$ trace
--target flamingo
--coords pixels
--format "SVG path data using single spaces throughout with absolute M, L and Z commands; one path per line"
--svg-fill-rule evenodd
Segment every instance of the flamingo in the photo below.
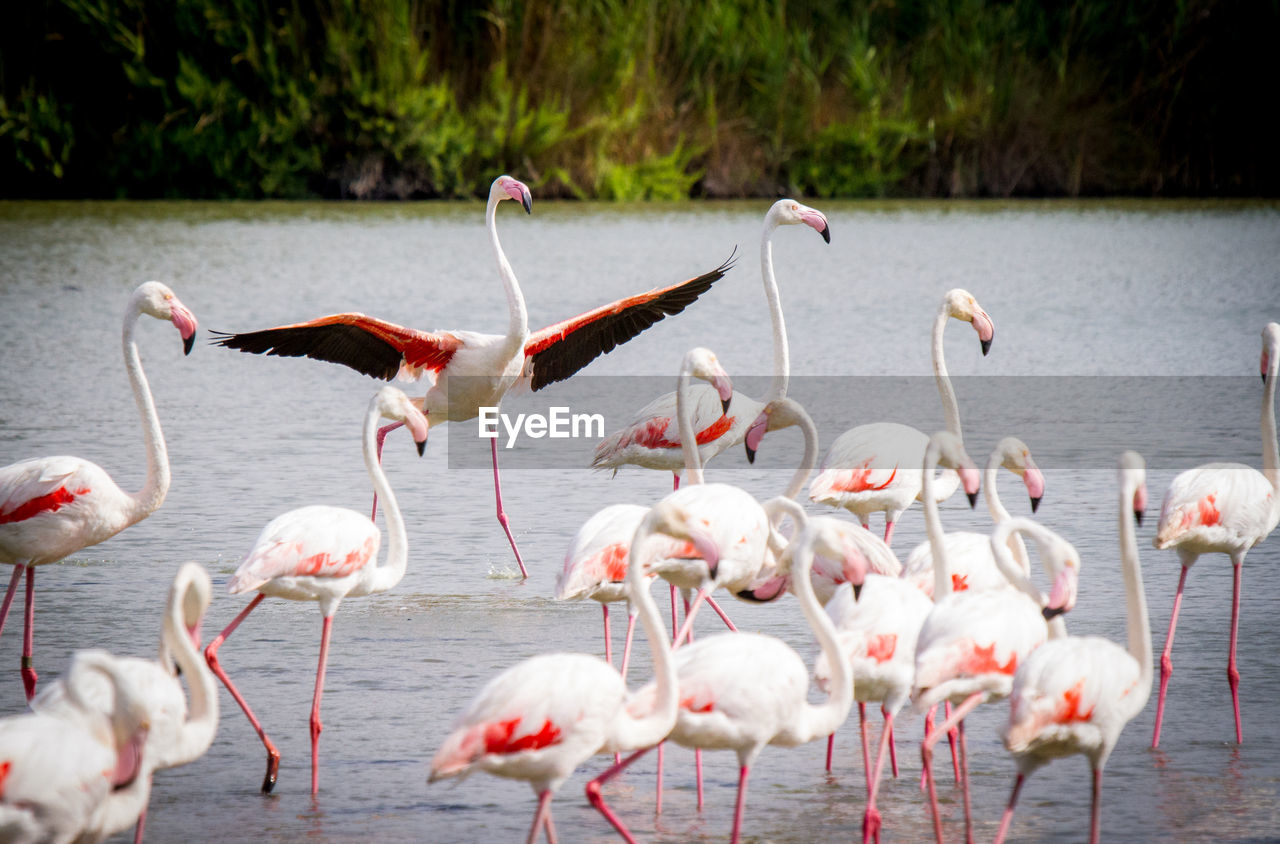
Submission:
M 1210 463 L 1178 474 L 1165 492 L 1154 545 L 1158 549 L 1176 548 L 1182 566 L 1161 661 L 1160 686 L 1151 748 L 1159 744 L 1167 691 L 1173 668 L 1171 651 L 1187 573 L 1201 554 L 1217 552 L 1228 554 L 1233 566 L 1233 597 L 1227 674 L 1232 697 L 1237 743 L 1244 742 L 1238 695 L 1239 678 L 1236 657 L 1243 561 L 1248 550 L 1268 537 L 1280 521 L 1280 449 L 1277 438 L 1275 403 L 1277 374 L 1280 370 L 1280 324 L 1273 322 L 1264 327 L 1261 366 L 1264 387 L 1261 416 L 1263 471 L 1237 463 Z
M 608 603 L 627 599 L 626 574 L 630 541 L 648 508 L 632 504 L 616 504 L 603 508 L 585 522 L 571 541 L 562 570 L 557 577 L 555 598 L 559 600 L 593 599 L 601 604 L 604 618 L 605 660 L 612 663 Z M 690 357 L 690 376 L 708 381 L 726 410 L 733 394 L 731 381 L 712 353 L 702 350 Z M 636 618 L 634 606 L 628 599 L 628 624 L 621 672 L 625 679 L 632 634 Z M 648 576 L 650 581 L 655 576 L 651 571 Z
M 206 753 L 215 736 L 219 714 L 216 688 L 212 674 L 198 652 L 201 623 L 212 598 L 209 574 L 197 563 L 186 563 L 174 578 L 167 599 L 158 660 L 115 658 L 115 669 L 136 689 L 150 725 L 144 752 L 148 777 L 153 770 L 186 765 Z M 33 711 L 65 716 L 82 705 L 85 699 L 97 711 L 110 718 L 118 701 L 104 675 L 88 674 L 76 697 L 67 682 L 59 681 L 47 686 L 32 702 Z M 136 841 L 141 841 L 146 815 L 145 800 L 137 814 Z M 178 672 L 185 676 L 191 689 L 190 713 Z
M 914 468 L 920 465 L 930 437 L 917 429 L 897 423 L 882 422 L 861 425 L 846 431 L 833 442 L 809 488 L 809 494 L 812 501 L 850 510 L 866 528 L 871 512 L 884 511 L 886 519 L 884 538 L 890 544 L 896 519 L 922 494 L 922 477 Z M 994 335 L 993 322 L 971 293 L 958 288 L 947 291 L 935 318 L 932 334 L 932 354 L 934 375 L 942 402 L 947 429 L 958 438 L 962 436 L 958 404 L 946 368 L 943 349 L 944 332 L 949 318 L 970 323 L 978 334 L 983 355 L 988 354 Z M 949 474 L 936 491 L 944 501 L 954 492 L 958 481 Z
M 642 699 L 629 698 L 625 678 L 610 664 L 588 654 L 560 653 L 535 656 L 504 671 L 487 684 L 457 720 L 433 758 L 428 783 L 477 771 L 530 782 L 539 800 L 527 841 L 532 844 L 544 826 L 550 842 L 556 841 L 549 802 L 578 765 L 597 753 L 630 751 L 662 741 L 675 722 L 677 707 L 675 671 L 668 642 L 644 572 L 646 559 L 659 549 L 649 538 L 674 536 L 691 543 L 714 565 L 716 549 L 702 526 L 662 501 L 644 515 L 629 544 L 634 562 L 626 572 L 626 587 L 649 641 L 656 683 Z M 590 801 L 628 842 L 634 841 L 621 819 L 606 804 L 599 787 L 637 757 L 629 757 L 588 784 L 587 793 Z
M 101 650 L 80 650 L 73 657 L 66 679 L 66 704 L 59 713 L 31 712 L 0 719 L 0 840 L 8 842 L 99 841 L 133 823 L 150 790 L 144 747 L 149 726 L 147 704 L 111 655 Z M 97 672 L 106 678 L 113 703 L 107 716 L 84 689 L 88 676 Z
M 731 406 L 734 415 L 728 415 L 729 406 L 717 408 L 709 390 L 698 390 L 694 406 L 694 426 L 702 465 L 745 437 L 750 422 L 773 401 L 785 396 L 789 374 L 789 350 L 772 255 L 772 235 L 780 225 L 806 224 L 820 233 L 826 243 L 831 242 L 827 218 L 819 211 L 791 199 L 782 199 L 772 205 L 765 217 L 761 241 L 761 260 L 762 276 L 772 324 L 774 361 L 771 385 L 763 403 L 735 392 Z M 658 398 L 640 410 L 626 427 L 601 441 L 596 448 L 591 468 L 618 470 L 622 465 L 631 464 L 674 473 L 674 488 L 678 488 L 684 460 L 678 429 L 674 440 L 668 437 L 676 412 L 676 395 L 673 391 Z
M 942 734 L 958 727 L 961 782 L 964 796 L 967 840 L 972 840 L 972 831 L 963 720 L 977 705 L 1009 696 L 1013 674 L 1026 657 L 1049 638 L 1049 621 L 1074 607 L 1080 557 L 1066 540 L 1030 519 L 1010 518 L 997 525 L 990 539 L 998 568 L 1018 591 L 1005 589 L 952 592 L 947 576 L 946 551 L 936 506 L 925 496 L 926 523 L 935 556 L 935 604 L 920 631 L 915 652 L 915 674 L 911 696 L 917 711 L 927 710 L 946 700 L 958 705 L 937 730 L 932 730 L 923 742 L 921 751 L 936 839 L 942 841 L 941 821 L 931 766 L 933 746 Z M 1018 567 L 1007 546 L 1012 533 L 1032 536 L 1040 546 L 1041 558 L 1053 581 L 1052 591 L 1046 600 Z M 869 811 L 864 816 L 864 839 L 878 833 L 878 818 Z M 942 449 L 963 449 L 958 440 L 943 431 L 929 446 L 932 452 L 939 436 L 946 438 Z
M 1036 512 L 1044 493 L 1044 478 L 1025 443 L 1015 437 L 1006 437 L 1000 441 L 990 455 L 985 466 L 982 484 L 993 525 L 1012 516 L 1000 501 L 997 484 L 999 469 L 1003 467 L 1023 480 L 1029 495 L 1032 514 Z M 947 548 L 947 563 L 953 591 L 963 591 L 968 588 L 983 589 L 1008 587 L 1008 581 L 997 571 L 987 535 L 974 532 L 947 532 L 944 538 Z M 934 574 L 931 545 L 927 540 L 918 545 L 908 556 L 902 576 L 931 598 L 933 594 Z M 1015 535 L 1011 539 L 1011 550 L 1021 569 L 1029 575 L 1030 565 L 1026 549 L 1020 538 Z
M 624 298 L 531 333 L 523 294 L 499 241 L 496 228 L 496 208 L 502 200 L 515 199 L 531 214 L 532 200 L 527 185 L 504 174 L 492 182 L 486 212 L 487 231 L 506 292 L 509 322 L 506 334 L 500 335 L 463 331 L 418 331 L 358 313 L 344 313 L 258 331 L 230 334 L 220 333 L 216 344 L 250 353 L 309 358 L 342 364 L 375 378 L 415 380 L 427 373 L 433 382 L 425 397 L 417 401 L 431 424 L 475 419 L 481 407 L 499 407 L 504 395 L 526 376 L 533 391 L 568 378 L 602 354 L 631 339 L 666 316 L 677 314 L 708 290 L 732 265 L 732 257 L 717 269 L 686 281 Z M 497 457 L 497 438 L 491 440 L 497 517 L 513 550 L 523 578 L 528 576 L 503 507 Z
M 183 340 L 184 354 L 191 350 L 199 323 L 166 285 L 151 280 L 134 289 L 125 310 L 122 341 L 126 369 L 141 418 L 147 454 L 147 474 L 143 488 L 134 495 L 121 490 L 102 468 L 84 459 L 68 456 L 34 458 L 0 468 L 0 562 L 15 566 L 0 612 L 0 632 L 3 628 L 21 576 L 26 573 L 25 616 L 21 676 L 28 701 L 34 696 L 38 677 L 33 665 L 34 567 L 61 560 L 85 548 L 102 542 L 147 517 L 162 505 L 170 484 L 170 471 L 166 447 L 153 400 L 134 338 L 138 317 L 143 314 L 173 323 Z
M 384 472 L 375 456 L 377 427 L 380 416 L 407 424 L 421 456 L 424 451 L 428 428 L 426 417 L 403 392 L 387 385 L 371 398 L 363 427 L 363 450 L 366 467 L 377 495 L 384 500 L 389 541 L 386 560 L 381 566 L 376 563 L 382 533 L 368 517 L 349 509 L 323 505 L 308 506 L 286 512 L 268 523 L 242 560 L 227 587 L 231 595 L 257 590 L 258 594 L 204 650 L 207 663 L 241 707 L 267 749 L 268 759 L 262 791 L 269 794 L 276 784 L 280 755 L 247 703 L 219 663 L 217 652 L 225 640 L 267 596 L 319 603 L 323 618 L 319 659 L 310 720 L 311 752 L 311 794 L 318 792 L 318 741 L 322 729 L 320 709 L 333 616 L 343 598 L 379 593 L 393 588 L 404 576 L 407 560 L 407 537 L 404 521 Z
M 780 561 L 784 575 L 790 573 L 790 586 L 833 671 L 831 690 L 822 704 L 808 702 L 809 669 L 793 649 L 776 638 L 751 632 L 724 633 L 706 637 L 675 652 L 675 666 L 679 690 L 680 710 L 668 739 L 691 749 L 730 749 L 737 753 L 740 768 L 732 836 L 733 843 L 740 838 L 750 766 L 766 744 L 793 747 L 830 734 L 845 721 L 854 696 L 847 660 L 832 623 L 820 606 L 812 587 L 809 571 L 815 551 L 841 558 L 844 553 L 842 535 L 823 522 L 813 522 L 800 531 L 795 541 L 795 551 Z M 856 557 L 851 561 L 850 582 L 859 587 L 865 574 Z
M 1102 771 L 1125 725 L 1142 711 L 1150 695 L 1153 676 L 1152 640 L 1139 560 L 1135 528 L 1129 513 L 1140 523 L 1146 500 L 1145 464 L 1141 456 L 1129 450 L 1120 457 L 1119 536 L 1126 595 L 1128 649 L 1100 636 L 1053 639 L 1035 650 L 1018 668 L 1013 681 L 1008 723 L 1002 734 L 1005 746 L 1016 758 L 1018 773 L 995 840 L 1000 844 L 1008 831 L 1018 796 L 1025 780 L 1035 769 L 1055 758 L 1078 753 L 1087 756 L 1093 775 L 1090 842 L 1096 844 L 1100 836 L 1100 802 Z

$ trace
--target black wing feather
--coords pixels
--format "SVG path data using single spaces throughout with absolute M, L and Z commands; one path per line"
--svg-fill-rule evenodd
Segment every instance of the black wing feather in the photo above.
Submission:
M 399 371 L 403 358 L 401 350 L 364 329 L 348 324 L 322 325 L 278 328 L 234 334 L 215 331 L 210 332 L 218 336 L 214 344 L 248 353 L 307 358 L 345 365 L 366 375 L 389 381 L 394 379 Z

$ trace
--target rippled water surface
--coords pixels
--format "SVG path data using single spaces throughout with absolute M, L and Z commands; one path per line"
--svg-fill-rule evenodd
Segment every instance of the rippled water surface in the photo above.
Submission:
M 165 280 L 201 320 L 201 342 L 185 359 L 173 328 L 144 318 L 138 337 L 174 464 L 172 490 L 158 513 L 106 543 L 37 571 L 35 655 L 43 683 L 61 674 L 73 649 L 94 646 L 140 656 L 153 653 L 167 584 L 181 563 L 196 560 L 212 572 L 216 595 L 203 634 L 210 640 L 247 602 L 224 591 L 229 576 L 264 524 L 282 511 L 313 502 L 366 508 L 370 489 L 360 456 L 359 427 L 375 381 L 333 364 L 248 356 L 207 345 L 208 330 L 241 331 L 356 310 L 414 327 L 504 331 L 508 316 L 478 205 L 162 204 L 0 204 L 0 465 L 36 455 L 74 454 L 99 462 L 127 489 L 140 488 L 146 471 L 136 412 L 119 356 L 120 316 L 130 291 L 147 278 Z M 984 359 L 968 328 L 954 322 L 946 335 L 970 452 L 980 462 L 1002 435 L 1020 434 L 1040 459 L 1048 487 L 1038 518 L 1076 543 L 1085 567 L 1071 630 L 1125 640 L 1124 596 L 1115 539 L 1114 460 L 1123 447 L 1148 454 L 1152 509 L 1139 537 L 1157 654 L 1163 644 L 1179 568 L 1174 554 L 1150 548 L 1160 494 L 1177 471 L 1214 458 L 1258 465 L 1259 330 L 1280 315 L 1280 216 L 1274 206 L 1126 204 L 866 205 L 815 202 L 831 219 L 830 246 L 805 227 L 777 231 L 774 252 L 791 341 L 794 393 L 815 413 L 824 447 L 847 426 L 880 418 L 888 394 L 925 392 L 900 417 L 927 431 L 943 425 L 930 380 L 849 376 L 929 376 L 929 324 L 945 289 L 970 289 L 996 322 L 996 344 Z M 315 606 L 267 599 L 226 643 L 220 657 L 284 754 L 275 794 L 258 793 L 266 754 L 225 690 L 217 740 L 200 761 L 156 776 L 147 831 L 150 840 L 522 840 L 535 805 L 527 785 L 479 774 L 460 783 L 425 784 L 429 762 L 449 724 L 489 677 L 526 656 L 556 650 L 601 651 L 598 605 L 553 601 L 554 579 L 572 532 L 600 505 L 654 501 L 670 488 L 670 477 L 633 468 L 615 476 L 587 471 L 592 441 L 522 441 L 503 480 L 506 506 L 532 576 L 522 583 L 495 516 L 487 447 L 470 424 L 434 428 L 425 458 L 416 458 L 403 436 L 388 439 L 386 464 L 410 530 L 409 572 L 390 593 L 347 601 L 336 613 L 324 700 L 320 795 L 310 797 L 308 717 L 322 620 Z M 1203 557 L 1188 579 L 1161 749 L 1149 750 L 1155 700 L 1127 728 L 1106 770 L 1102 829 L 1111 840 L 1265 840 L 1279 829 L 1280 715 L 1279 538 L 1248 555 L 1238 650 L 1246 744 L 1235 745 L 1225 672 L 1232 572 L 1223 555 Z M 688 312 L 660 324 L 582 372 L 623 408 L 638 408 L 673 375 L 686 348 L 706 344 L 753 394 L 772 357 L 757 255 L 765 202 L 625 207 L 546 203 L 527 217 L 509 204 L 499 210 L 501 238 L 523 286 L 534 329 L 622 296 L 711 270 L 738 246 L 738 265 Z M 748 841 L 843 841 L 858 837 L 864 796 L 855 714 L 839 735 L 834 773 L 823 774 L 824 743 L 764 750 L 753 771 L 745 827 Z M 695 811 L 691 752 L 669 750 L 664 813 L 654 818 L 651 758 L 609 787 L 610 801 L 640 839 L 716 841 L 728 836 L 738 769 L 732 753 L 707 753 L 708 807 Z M 1082 840 L 1087 834 L 1089 775 L 1083 756 L 1042 768 L 1026 785 L 1012 833 L 1019 840 Z M 1015 769 L 997 739 L 1007 708 L 992 703 L 967 722 L 978 838 L 993 836 Z M 931 834 L 918 782 L 920 717 L 906 716 L 898 733 L 902 776 L 883 787 L 884 841 L 917 841 Z M 793 431 L 771 435 L 754 467 L 736 450 L 717 459 L 709 473 L 763 496 L 777 493 L 801 456 L 800 436 Z M 598 756 L 565 785 L 554 806 L 564 841 L 610 841 L 612 829 L 586 804 L 580 787 L 609 761 Z M 775 604 L 726 606 L 740 627 L 777 634 L 810 660 L 817 652 L 793 598 Z M 0 715 L 21 712 L 21 614 L 12 615 L 0 640 Z M 952 500 L 942 510 L 948 529 L 986 529 L 986 516 Z M 918 507 L 903 517 L 894 544 L 902 556 L 924 536 Z M 589 392 L 569 381 L 537 394 L 590 412 Z M 959 796 L 945 773 L 940 788 L 949 836 L 961 834 Z M 1021 515 L 1027 503 L 1006 476 L 1005 500 Z M 641 641 L 634 678 L 651 673 Z M 720 622 L 706 612 L 698 630 L 713 633 Z

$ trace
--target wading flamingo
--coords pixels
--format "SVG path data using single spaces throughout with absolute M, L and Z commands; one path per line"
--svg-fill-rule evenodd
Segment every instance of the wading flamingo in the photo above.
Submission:
M 990 455 L 985 466 L 982 486 L 993 524 L 997 524 L 1012 516 L 1000 501 L 997 482 L 1000 468 L 1005 468 L 1022 480 L 1028 492 L 1032 514 L 1036 512 L 1044 493 L 1044 479 L 1027 446 L 1019 438 L 1007 437 L 1000 441 Z M 953 531 L 945 534 L 948 572 L 954 591 L 1008 587 L 1008 582 L 997 570 L 987 534 L 965 531 Z M 908 556 L 902 576 L 932 599 L 935 578 L 930 541 L 926 540 L 918 545 Z M 1013 535 L 1010 541 L 1010 549 L 1021 568 L 1030 576 L 1030 564 L 1026 548 L 1020 537 Z
M 535 656 L 504 671 L 487 684 L 458 719 L 432 760 L 428 783 L 481 770 L 498 776 L 529 781 L 540 801 L 527 839 L 534 843 L 543 827 L 552 843 L 556 840 L 549 801 L 578 765 L 597 753 L 630 751 L 662 741 L 675 722 L 677 707 L 675 674 L 670 647 L 644 572 L 646 559 L 660 548 L 651 539 L 674 537 L 693 543 L 714 566 L 716 549 L 701 525 L 693 522 L 677 509 L 661 502 L 646 513 L 629 544 L 635 564 L 628 567 L 626 585 L 649 641 L 656 683 L 641 700 L 630 698 L 624 678 L 612 665 L 587 654 L 563 653 Z M 634 756 L 610 768 L 586 787 L 589 800 L 628 842 L 634 841 L 625 826 L 604 800 L 599 787 L 630 764 Z
M 184 353 L 190 353 L 198 325 L 195 317 L 164 284 L 152 281 L 135 288 L 125 309 L 122 342 L 126 369 L 141 418 L 147 454 L 147 474 L 143 488 L 136 494 L 125 493 L 100 466 L 77 457 L 59 456 L 30 459 L 0 468 L 0 563 L 11 563 L 15 568 L 0 610 L 0 631 L 4 626 L 20 577 L 26 572 L 25 615 L 21 675 L 28 701 L 34 696 L 38 676 L 33 666 L 34 572 L 36 566 L 56 562 L 87 547 L 98 544 L 150 515 L 163 503 L 170 484 L 170 470 L 164 438 L 134 337 L 140 314 L 172 322 L 183 339 Z
M 926 521 L 934 551 L 936 577 L 934 606 L 921 629 L 917 641 L 912 699 L 918 712 L 930 709 L 945 700 L 958 704 L 942 724 L 925 738 L 921 751 L 936 839 L 942 841 L 941 821 L 932 769 L 932 748 L 942 734 L 956 727 L 959 740 L 960 778 L 964 801 L 966 840 L 972 840 L 972 823 L 968 781 L 964 719 L 977 705 L 1009 696 L 1016 668 L 1051 636 L 1048 621 L 1074 607 L 1080 560 L 1074 548 L 1060 536 L 1028 518 L 1011 518 L 997 525 L 990 539 L 999 569 L 1016 589 L 952 592 L 946 573 L 945 550 L 936 509 L 925 499 Z M 1007 547 L 1010 535 L 1016 532 L 1034 538 L 1040 547 L 1040 556 L 1054 583 L 1047 600 L 1018 567 Z M 864 818 L 864 837 L 877 834 L 877 819 L 869 811 Z M 950 448 L 960 448 L 959 441 L 953 439 Z
M 1154 546 L 1159 549 L 1176 548 L 1182 566 L 1162 656 L 1160 686 L 1151 747 L 1158 747 L 1168 686 L 1172 673 L 1172 645 L 1188 571 L 1202 553 L 1225 552 L 1231 559 L 1234 574 L 1229 655 L 1227 673 L 1232 696 L 1237 742 L 1242 744 L 1243 736 L 1238 694 L 1239 678 L 1236 657 L 1243 561 L 1248 550 L 1266 538 L 1280 521 L 1280 449 L 1277 438 L 1275 404 L 1276 382 L 1280 368 L 1280 324 L 1273 322 L 1264 327 L 1261 367 L 1264 384 L 1260 426 L 1262 437 L 1263 471 L 1237 463 L 1211 463 L 1178 474 L 1165 492 Z
M 343 598 L 374 594 L 392 589 L 405 574 L 407 559 L 407 536 L 404 522 L 388 481 L 375 455 L 378 421 L 383 417 L 405 423 L 411 432 L 420 456 L 424 451 L 428 427 L 426 418 L 405 394 L 395 387 L 385 386 L 370 401 L 363 428 L 363 451 L 365 463 L 376 494 L 385 502 L 385 517 L 389 539 L 386 559 L 382 565 L 376 563 L 382 533 L 367 516 L 345 508 L 322 505 L 307 506 L 286 512 L 268 523 L 240 563 L 227 588 L 232 595 L 256 590 L 258 594 L 206 648 L 205 659 L 247 716 L 268 751 L 268 761 L 262 791 L 269 794 L 276 782 L 280 755 L 249 706 L 220 665 L 217 652 L 225 640 L 266 596 L 319 603 L 323 618 L 319 658 L 310 721 L 311 750 L 311 794 L 318 792 L 318 741 L 322 729 L 320 710 L 333 616 Z
M 27 713 L 0 719 L 0 840 L 7 842 L 96 842 L 133 824 L 150 791 L 144 748 L 149 725 L 147 704 L 111 655 L 100 650 L 81 650 L 74 654 L 66 678 L 67 704 L 58 715 L 44 712 Z M 112 699 L 109 716 L 102 714 L 96 702 L 80 692 L 92 672 L 105 676 Z
M 523 294 L 497 237 L 496 209 L 500 201 L 513 198 L 531 213 L 532 201 L 528 186 L 505 174 L 492 183 L 485 215 L 489 237 L 506 293 L 510 325 L 504 336 L 466 331 L 419 331 L 357 313 L 337 314 L 295 324 L 251 332 L 220 335 L 217 344 L 250 353 L 309 358 L 342 364 L 374 378 L 415 380 L 427 373 L 434 382 L 424 398 L 417 401 L 431 425 L 475 419 L 481 407 L 499 407 L 504 396 L 523 377 L 528 377 L 533 391 L 568 378 L 596 358 L 633 338 L 664 317 L 680 313 L 719 280 L 732 265 L 732 257 L 715 270 L 680 283 L 624 298 L 531 333 Z M 497 458 L 497 438 L 491 440 L 497 517 L 510 543 L 523 576 L 528 576 L 503 508 Z
M 820 705 L 808 702 L 809 670 L 798 653 L 777 638 L 750 632 L 724 633 L 702 638 L 674 652 L 681 708 L 668 739 L 688 748 L 735 750 L 740 768 L 732 841 L 739 841 L 750 767 L 765 744 L 793 747 L 830 734 L 846 720 L 854 696 L 846 658 L 835 630 L 813 592 L 809 571 L 815 551 L 840 559 L 845 551 L 840 533 L 817 520 L 805 526 L 794 541 L 795 550 L 780 561 L 782 574 L 791 574 L 790 587 L 833 670 L 831 692 Z M 849 579 L 856 589 L 861 585 L 865 572 L 851 568 Z M 643 688 L 636 696 L 642 698 L 648 690 Z
M 216 685 L 213 676 L 198 651 L 202 621 L 212 598 L 209 574 L 197 563 L 186 563 L 174 578 L 167 598 L 158 659 L 114 658 L 116 670 L 129 681 L 142 701 L 150 727 L 143 754 L 148 777 L 155 770 L 186 765 L 206 753 L 215 735 L 219 714 Z M 88 674 L 75 700 L 67 684 L 60 680 L 46 687 L 30 704 L 36 712 L 62 716 L 87 704 L 109 718 L 118 702 L 106 675 Z M 141 841 L 146 817 L 145 800 L 137 815 L 136 841 Z M 190 711 L 179 674 L 186 678 L 191 690 Z
M 922 494 L 922 478 L 916 467 L 920 465 L 930 437 L 919 430 L 899 423 L 884 422 L 860 425 L 843 433 L 832 444 L 809 488 L 810 500 L 851 511 L 865 527 L 872 512 L 884 511 L 886 519 L 884 538 L 890 544 L 896 519 Z M 943 342 L 947 321 L 952 318 L 971 324 L 979 337 L 983 356 L 989 351 L 994 335 L 993 322 L 971 294 L 961 289 L 951 289 L 945 296 L 935 318 L 932 333 L 932 357 L 935 379 L 943 405 L 946 429 L 960 438 L 962 434 L 957 400 L 946 369 Z M 937 488 L 940 501 L 954 493 L 958 481 L 949 474 Z
M 1002 734 L 1006 748 L 1014 755 L 1019 770 L 995 840 L 1001 844 L 1009 828 L 1018 796 L 1026 777 L 1053 758 L 1080 753 L 1088 757 L 1093 776 L 1090 842 L 1096 844 L 1100 836 L 1100 803 L 1102 771 L 1125 725 L 1143 709 L 1150 695 L 1153 676 L 1153 655 L 1151 633 L 1140 568 L 1134 519 L 1140 522 L 1146 501 L 1145 464 L 1140 455 L 1130 451 L 1120 457 L 1119 537 L 1126 596 L 1128 649 L 1100 636 L 1055 638 L 1036 649 L 1018 668 L 1013 681 L 1008 723 Z
M 694 405 L 694 426 L 702 464 L 743 439 L 751 422 L 773 401 L 785 396 L 789 374 L 789 349 L 772 256 L 772 235 L 780 225 L 805 224 L 818 231 L 826 242 L 831 242 L 828 221 L 821 212 L 790 199 L 782 199 L 773 204 L 766 215 L 761 240 L 761 265 L 764 288 L 770 312 L 773 336 L 773 375 L 768 394 L 763 402 L 735 392 L 731 406 L 717 407 L 710 390 L 698 388 Z M 674 473 L 674 488 L 679 488 L 680 473 L 685 463 L 678 428 L 676 416 L 676 394 L 672 392 L 660 397 L 641 409 L 626 427 L 601 441 L 595 451 L 591 468 L 616 470 L 623 465 L 631 464 Z M 677 434 L 673 440 L 669 432 Z
M 608 603 L 627 599 L 626 576 L 629 546 L 636 529 L 648 508 L 631 504 L 616 504 L 603 508 L 586 521 L 574 536 L 557 579 L 555 596 L 557 600 L 593 599 L 601 604 L 604 618 L 605 660 L 612 663 Z M 731 381 L 712 353 L 702 350 L 690 359 L 690 375 L 712 384 L 712 394 L 727 408 L 733 393 Z M 632 634 L 636 617 L 634 605 L 628 599 L 628 623 L 621 672 L 625 679 Z M 673 629 L 676 622 L 674 614 L 674 586 L 673 591 Z M 651 581 L 655 575 L 651 571 L 648 576 Z

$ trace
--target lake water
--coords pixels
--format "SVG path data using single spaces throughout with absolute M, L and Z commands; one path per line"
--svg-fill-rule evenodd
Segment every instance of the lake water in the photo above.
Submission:
M 65 670 L 70 652 L 89 645 L 136 656 L 153 654 L 168 580 L 186 560 L 212 572 L 216 595 L 203 631 L 207 642 L 247 603 L 224 585 L 263 525 L 280 512 L 313 502 L 367 508 L 370 488 L 360 457 L 359 426 L 377 382 L 341 367 L 303 360 L 253 357 L 207 345 L 207 329 L 246 331 L 342 311 L 361 311 L 413 327 L 505 331 L 506 307 L 477 204 L 0 204 L 0 463 L 67 452 L 99 462 L 128 490 L 140 487 L 146 470 L 135 408 L 119 357 L 120 316 L 131 289 L 148 278 L 166 281 L 199 318 L 203 333 L 186 359 L 172 327 L 143 319 L 138 339 L 168 442 L 174 477 L 168 500 L 155 515 L 104 544 L 37 572 L 35 653 L 42 684 Z M 983 359 L 969 327 L 952 323 L 946 336 L 970 453 L 981 463 L 1000 436 L 1021 435 L 1042 465 L 1048 487 L 1038 518 L 1074 542 L 1083 556 L 1081 595 L 1068 627 L 1124 641 L 1124 597 L 1115 539 L 1115 459 L 1124 447 L 1147 455 L 1152 503 L 1139 539 L 1158 657 L 1179 572 L 1175 554 L 1150 548 L 1161 493 L 1177 471 L 1213 459 L 1259 463 L 1259 330 L 1280 315 L 1280 213 L 1275 205 L 1122 203 L 863 204 L 814 202 L 831 220 L 830 246 L 805 227 L 778 230 L 773 249 L 790 335 L 795 394 L 818 419 L 824 448 L 849 425 L 895 416 L 928 431 L 943 426 L 929 371 L 929 328 L 942 293 L 957 285 L 973 292 L 997 325 L 994 347 Z M 321 624 L 316 606 L 268 599 L 223 646 L 221 658 L 284 755 L 275 794 L 259 794 L 266 753 L 226 692 L 216 743 L 200 761 L 156 776 L 147 830 L 150 840 L 523 840 L 536 802 L 527 784 L 485 776 L 426 786 L 427 765 L 451 722 L 488 678 L 528 655 L 558 650 L 601 652 L 599 606 L 551 599 L 567 541 L 590 513 L 609 502 L 653 502 L 670 488 L 669 476 L 632 468 L 612 476 L 587 470 L 592 440 L 523 441 L 505 458 L 504 501 L 532 576 L 522 583 L 494 512 L 487 446 L 472 424 L 434 428 L 425 458 L 416 458 L 402 435 L 388 440 L 386 466 L 409 527 L 410 564 L 391 593 L 345 602 L 336 614 L 324 702 L 319 796 L 309 796 L 309 712 Z M 609 431 L 672 380 L 685 349 L 709 345 L 748 393 L 760 395 L 772 357 L 757 255 L 766 201 L 636 207 L 540 202 L 529 217 L 504 204 L 498 227 L 538 328 L 621 296 L 709 271 L 738 247 L 738 265 L 698 303 L 534 399 L 588 411 L 605 406 Z M 1225 672 L 1232 573 L 1224 555 L 1203 557 L 1188 579 L 1161 749 L 1149 750 L 1156 695 L 1126 730 L 1106 769 L 1102 827 L 1110 840 L 1264 840 L 1280 830 L 1280 635 L 1271 613 L 1280 590 L 1280 539 L 1248 554 L 1240 628 L 1241 705 L 1247 743 L 1235 745 Z M 845 841 L 858 837 L 865 794 L 854 717 L 840 733 L 833 775 L 822 773 L 824 743 L 764 751 L 752 772 L 744 837 L 760 841 Z M 653 817 L 652 758 L 609 786 L 610 801 L 641 840 L 720 841 L 729 835 L 737 773 L 732 753 L 707 753 L 708 807 L 695 810 L 691 752 L 669 750 L 664 814 Z M 1081 840 L 1088 834 L 1088 763 L 1077 756 L 1041 769 L 1025 787 L 1011 837 L 1020 840 Z M 1008 711 L 1003 703 L 981 707 L 967 722 L 977 837 L 993 836 L 1015 771 L 997 736 Z M 918 786 L 920 717 L 910 716 L 898 730 L 902 776 L 882 789 L 885 841 L 929 838 L 929 813 Z M 779 491 L 800 457 L 798 432 L 771 434 L 753 467 L 735 449 L 712 464 L 708 474 L 766 497 Z M 612 841 L 612 830 L 583 798 L 582 785 L 610 761 L 598 756 L 564 786 L 553 807 L 564 841 Z M 810 661 L 817 651 L 792 597 L 768 606 L 725 605 L 739 626 L 779 635 Z M 22 712 L 19 612 L 0 637 L 0 715 Z M 948 529 L 986 530 L 987 518 L 954 498 L 942 510 Z M 939 782 L 949 838 L 962 834 L 959 797 L 945 772 Z M 902 557 L 924 536 L 919 507 L 903 517 L 893 545 Z M 1001 489 L 1015 514 L 1028 512 L 1024 496 L 1006 474 Z M 642 639 L 633 678 L 651 674 Z M 699 632 L 714 633 L 720 621 L 704 612 Z

